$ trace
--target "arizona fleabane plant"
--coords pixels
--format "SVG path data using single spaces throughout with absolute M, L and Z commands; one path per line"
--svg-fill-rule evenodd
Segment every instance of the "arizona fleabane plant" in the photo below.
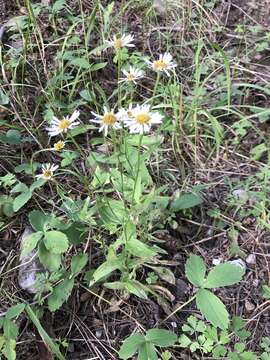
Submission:
M 129 132 L 132 133 L 138 133 L 142 134 L 147 133 L 149 132 L 152 125 L 154 124 L 158 124 L 162 123 L 163 116 L 162 116 L 159 112 L 151 111 L 150 105 L 136 105 L 136 107 L 132 108 L 131 112 L 131 116 L 132 115 L 130 119 L 124 120 L 125 125 L 129 128 Z
M 65 144 L 65 142 L 61 140 L 57 141 L 59 142 L 54 143 L 53 147 L 55 151 L 59 151 L 58 152 L 62 150 L 64 148 Z
M 50 163 L 42 165 L 41 172 L 42 170 L 41 174 L 36 175 L 36 178 L 41 179 L 49 180 L 53 177 L 55 170 L 57 170 L 59 166 L 54 164 L 48 164 Z
M 77 110 L 75 110 L 71 116 L 67 116 L 61 119 L 61 120 L 54 116 L 50 126 L 45 129 L 48 131 L 49 136 L 56 136 L 62 133 L 67 133 L 68 130 L 73 128 L 79 125 L 80 121 L 76 121 L 81 113 Z
M 97 114 L 94 112 L 91 113 L 95 116 L 95 119 L 91 119 L 90 122 L 100 124 L 99 132 L 105 131 L 103 132 L 106 137 L 108 133 L 108 129 L 111 127 L 115 129 L 118 129 L 122 127 L 119 123 L 120 118 L 119 113 L 115 113 L 113 109 L 111 110 L 104 106 L 103 111 L 104 109 L 104 113 L 101 115 Z
M 173 70 L 177 65 L 177 64 L 173 62 L 173 58 L 171 54 L 167 52 L 163 54 L 161 54 L 159 55 L 159 59 L 152 62 L 149 61 L 147 62 L 150 67 L 154 70 L 158 72 L 165 72 L 166 74 L 166 75 L 170 76 L 170 75 L 169 71 Z
M 130 66 L 128 71 L 126 70 L 122 70 L 123 75 L 124 73 L 124 78 L 120 78 L 119 83 L 124 82 L 133 82 L 135 85 L 136 83 L 136 81 L 142 78 L 143 78 L 144 74 L 145 73 L 141 70 L 137 68 Z
M 132 111 L 133 107 L 132 103 L 130 103 L 128 109 L 124 109 L 124 108 L 119 109 L 118 113 L 118 117 L 120 121 L 124 121 L 125 122 L 126 120 L 130 120 L 132 117 Z
M 128 34 L 124 34 L 120 37 L 116 37 L 118 36 L 114 35 L 112 40 L 107 41 L 107 44 L 115 49 L 116 51 L 126 47 L 134 47 L 136 46 L 132 43 L 134 39 L 134 38 L 132 35 Z

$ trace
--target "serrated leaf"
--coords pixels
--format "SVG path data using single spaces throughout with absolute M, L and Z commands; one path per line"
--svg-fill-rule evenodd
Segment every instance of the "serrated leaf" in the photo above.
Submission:
M 135 334 L 130 336 L 125 340 L 120 348 L 118 355 L 119 355 L 119 358 L 125 360 L 131 357 L 137 352 L 138 352 L 139 347 L 145 342 L 145 340 L 143 336 L 139 334 Z
M 32 193 L 29 189 L 28 191 L 22 193 L 15 198 L 13 204 L 13 210 L 16 212 L 22 208 L 31 198 L 32 197 Z
M 38 256 L 40 261 L 45 268 L 51 271 L 55 271 L 58 270 L 61 264 L 61 254 L 55 254 L 48 251 L 45 246 L 43 242 L 41 242 L 39 246 Z
M 229 315 L 224 305 L 218 297 L 211 292 L 205 289 L 200 289 L 196 294 L 196 303 L 198 308 L 206 319 L 213 325 L 220 328 L 224 330 L 228 328 L 229 322 Z
M 171 202 L 171 210 L 176 211 L 178 211 L 190 208 L 201 204 L 202 202 L 202 198 L 198 194 L 188 193 L 180 196 Z
M 145 339 L 155 345 L 161 347 L 166 347 L 174 345 L 177 340 L 177 338 L 176 334 L 171 331 L 164 329 L 151 329 L 146 332 L 146 334 Z
M 21 260 L 23 258 L 34 249 L 37 245 L 40 239 L 43 237 L 43 233 L 40 231 L 38 231 L 27 236 L 22 245 L 22 250 L 20 256 Z
M 28 216 L 30 223 L 34 230 L 39 231 L 44 231 L 45 227 L 46 224 L 49 223 L 51 216 L 44 214 L 42 211 L 34 210 L 30 212 Z
M 59 309 L 62 305 L 69 297 L 72 291 L 74 284 L 74 278 L 70 278 L 72 279 L 66 279 L 61 283 L 56 286 L 53 290 L 53 292 L 48 298 L 48 306 L 50 311 L 53 312 Z
M 228 286 L 233 285 L 241 281 L 242 278 L 244 274 L 244 270 L 239 266 L 228 263 L 223 263 L 225 264 L 220 264 L 215 266 L 209 273 L 206 279 L 206 281 L 204 287 L 207 288 L 214 288 Z
M 63 253 L 68 250 L 69 244 L 67 236 L 63 233 L 59 231 L 53 230 L 45 233 L 44 239 L 44 243 L 48 251 L 49 251 L 55 254 L 59 254 Z
M 199 256 L 195 255 L 191 255 L 188 259 L 185 265 L 185 272 L 186 276 L 190 282 L 194 285 L 199 287 L 203 287 L 204 285 L 206 269 L 205 263 L 203 259 Z
M 71 263 L 71 269 L 72 275 L 76 275 L 81 272 L 81 271 L 86 265 L 88 260 L 88 256 L 87 255 L 82 253 L 83 254 L 78 254 L 74 256 L 73 257 Z

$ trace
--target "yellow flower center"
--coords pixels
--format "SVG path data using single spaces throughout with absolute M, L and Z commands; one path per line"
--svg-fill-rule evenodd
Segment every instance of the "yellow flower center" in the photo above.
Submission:
M 50 179 L 51 178 L 53 174 L 51 170 L 46 169 L 46 170 L 43 171 L 43 177 L 47 179 Z
M 168 67 L 167 63 L 166 63 L 162 60 L 158 60 L 154 61 L 153 65 L 154 69 L 159 71 L 167 68 Z
M 149 115 L 150 114 L 144 113 L 140 114 L 138 114 L 135 118 L 136 122 L 141 125 L 149 123 L 150 119 L 151 119 Z
M 127 80 L 129 81 L 133 81 L 135 77 L 134 76 L 134 75 L 129 73 L 127 76 Z
M 57 151 L 61 151 L 64 147 L 64 142 L 62 141 L 58 141 L 58 142 L 54 144 L 54 149 Z
M 116 116 L 112 113 L 111 112 L 106 114 L 105 114 L 102 119 L 103 123 L 107 125 L 113 125 L 117 120 Z
M 58 125 L 59 129 L 62 131 L 64 131 L 68 129 L 71 123 L 71 121 L 67 118 L 62 118 L 64 119 L 60 121 Z
M 117 39 L 114 41 L 114 48 L 118 50 L 119 49 L 123 47 L 123 42 L 121 38 Z

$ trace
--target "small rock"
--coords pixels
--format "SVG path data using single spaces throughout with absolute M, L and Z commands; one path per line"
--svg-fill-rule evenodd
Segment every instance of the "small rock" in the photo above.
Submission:
M 212 264 L 215 265 L 215 266 L 220 264 L 222 260 L 221 258 L 216 258 L 212 260 Z
M 253 311 L 255 309 L 255 305 L 248 300 L 245 300 L 245 309 L 249 312 Z
M 28 254 L 24 257 L 20 257 L 20 264 L 18 276 L 18 282 L 20 287 L 30 293 L 33 294 L 37 293 L 37 288 L 34 286 L 38 272 L 42 271 L 43 269 L 37 257 L 35 249 Z M 20 239 L 21 245 L 21 249 L 26 239 L 29 235 L 33 233 L 32 227 L 27 226 Z
M 246 271 L 246 263 L 241 259 L 234 259 L 236 260 L 228 261 L 228 263 L 234 264 L 232 265 L 236 265 L 240 267 L 245 271 Z
M 256 264 L 256 255 L 254 254 L 249 254 L 251 255 L 247 255 L 249 256 L 245 259 L 247 264 L 253 265 Z
M 177 300 L 181 300 L 185 298 L 186 294 L 188 291 L 188 286 L 186 282 L 181 279 L 176 279 L 176 284 L 175 282 L 176 288 L 176 293 L 175 293 Z

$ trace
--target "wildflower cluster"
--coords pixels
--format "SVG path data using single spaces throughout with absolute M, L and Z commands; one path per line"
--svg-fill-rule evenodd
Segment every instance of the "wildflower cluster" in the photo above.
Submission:
M 150 132 L 152 125 L 156 125 L 162 123 L 163 115 L 156 111 L 147 103 L 134 105 L 130 103 L 127 109 L 123 108 L 117 109 L 103 106 L 103 112 L 99 114 L 95 112 L 91 112 L 94 118 L 90 119 L 90 122 L 99 124 L 99 132 L 103 132 L 106 137 L 110 129 L 118 130 L 121 129 L 127 129 L 130 134 L 145 134 Z M 80 124 L 79 118 L 80 112 L 76 109 L 71 116 L 67 116 L 60 119 L 54 116 L 50 125 L 46 129 L 50 137 L 67 134 L 68 130 L 73 129 Z M 173 69 L 177 66 L 173 61 L 172 54 L 167 53 L 160 54 L 158 59 L 151 61 L 147 60 L 146 63 L 148 67 L 158 73 L 164 72 L 168 77 Z M 109 47 L 113 47 L 116 52 L 124 48 L 131 48 L 135 47 L 134 42 L 134 36 L 124 34 L 120 37 L 114 35 L 112 39 L 105 42 Z M 141 69 L 131 66 L 127 69 L 122 69 L 123 77 L 117 79 L 119 83 L 127 82 L 135 84 L 145 76 L 145 72 Z M 45 164 L 42 168 L 42 173 L 36 176 L 47 180 L 51 179 L 54 171 L 59 167 L 55 165 Z M 64 148 L 65 142 L 60 140 L 53 145 L 53 150 L 60 151 Z

